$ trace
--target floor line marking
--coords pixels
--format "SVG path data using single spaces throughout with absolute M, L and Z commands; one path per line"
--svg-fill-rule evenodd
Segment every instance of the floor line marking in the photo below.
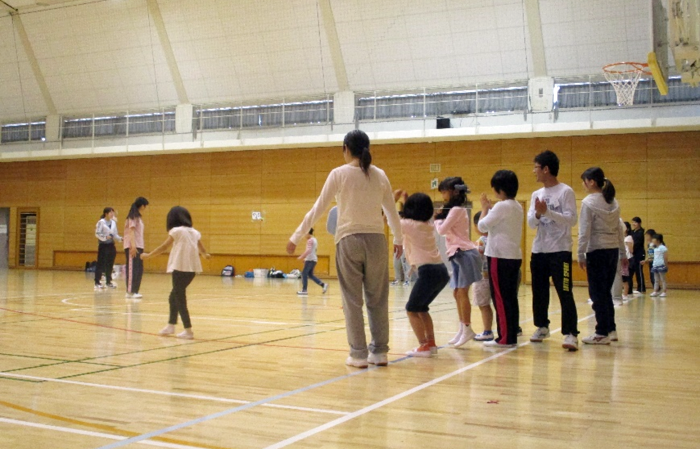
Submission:
M 177 393 L 162 391 L 110 385 L 66 380 L 60 379 L 33 376 L 13 374 L 6 372 L 0 372 L 0 377 L 49 382 L 115 390 L 142 393 L 185 398 L 192 399 L 198 399 L 218 402 L 244 404 L 248 404 L 252 401 L 216 397 L 212 396 Z M 344 415 L 350 412 L 333 410 L 273 404 L 262 404 L 265 406 L 276 408 L 340 415 Z
M 122 440 L 129 437 L 120 436 L 101 432 L 90 431 L 36 423 L 6 418 L 0 418 L 0 422 L 8 424 L 12 424 L 22 426 L 42 429 L 93 437 L 103 438 L 113 440 Z M 153 441 L 141 441 L 138 443 L 146 445 L 176 449 L 205 449 L 199 446 L 189 446 Z
M 495 354 L 487 358 L 471 364 L 432 380 L 390 397 L 327 423 L 266 447 L 265 449 L 280 449 L 334 427 L 375 410 L 388 404 L 392 403 L 458 375 L 482 365 L 490 361 L 511 353 L 517 349 L 532 344 L 529 340 L 512 348 L 500 350 L 501 352 Z M 581 322 L 586 321 L 595 316 L 595 314 L 590 314 L 576 322 Z M 561 331 L 561 328 L 550 331 L 550 333 L 556 333 Z

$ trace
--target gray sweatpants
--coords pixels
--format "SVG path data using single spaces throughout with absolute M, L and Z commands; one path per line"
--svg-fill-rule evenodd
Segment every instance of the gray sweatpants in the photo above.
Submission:
M 387 242 L 383 234 L 355 234 L 344 237 L 337 245 L 336 264 L 342 297 L 350 355 L 355 358 L 367 359 L 368 351 L 377 354 L 383 354 L 388 352 L 389 329 L 388 308 L 389 279 Z M 366 341 L 363 312 L 363 289 L 366 305 L 371 337 L 369 348 Z

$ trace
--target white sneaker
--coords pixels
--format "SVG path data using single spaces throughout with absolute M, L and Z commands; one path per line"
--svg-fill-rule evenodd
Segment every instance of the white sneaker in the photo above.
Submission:
M 539 327 L 533 334 L 530 339 L 531 342 L 542 342 L 545 338 L 549 338 L 550 336 L 550 332 L 548 328 L 546 327 Z
M 308 296 L 308 292 L 306 291 L 298 291 L 297 294 L 299 296 Z
M 481 333 L 477 334 L 474 338 L 475 341 L 490 341 L 494 339 L 494 335 L 492 331 L 488 330 L 486 330 Z
M 391 287 L 392 286 L 395 286 L 400 285 L 401 282 L 397 280 L 390 282 Z
M 483 345 L 485 347 L 496 348 L 503 349 L 512 348 L 518 346 L 515 344 L 501 344 L 497 342 L 498 341 L 494 339 L 494 340 L 484 342 Z
M 471 326 L 467 325 L 463 325 L 463 330 L 461 335 L 459 339 L 452 345 L 455 347 L 459 347 L 463 345 L 476 337 L 476 333 L 471 329 Z
M 139 299 L 143 297 L 143 295 L 139 293 L 133 293 L 131 297 L 134 299 Z
M 667 296 L 666 292 L 664 292 L 659 295 L 661 297 L 665 297 Z
M 117 287 L 117 285 L 113 282 L 109 282 L 111 283 L 107 284 L 107 287 L 114 289 L 118 288 Z
M 564 341 L 562 345 L 563 348 L 567 349 L 572 352 L 578 350 L 578 341 L 577 337 L 571 334 L 569 334 L 565 336 Z
M 623 295 L 622 298 L 623 302 L 628 302 L 630 301 L 630 297 L 627 295 Z
M 656 292 L 651 293 L 650 295 L 651 297 L 655 297 L 659 296 L 659 293 L 655 291 Z
M 608 345 L 610 344 L 610 340 L 609 336 L 604 336 L 596 334 L 593 334 L 593 335 L 586 337 L 582 339 L 583 343 L 587 344 L 598 345 Z
M 324 283 L 322 290 L 322 294 L 326 294 L 328 290 L 329 286 L 329 284 L 328 283 Z
M 366 359 L 356 358 L 349 356 L 346 360 L 345 365 L 350 366 L 358 368 L 366 368 L 368 367 L 368 363 Z
M 130 293 L 126 293 L 125 296 L 125 298 L 129 299 L 132 298 L 133 295 Z
M 610 340 L 610 341 L 617 342 L 618 340 L 618 336 L 616 331 L 611 331 L 608 336 Z
M 366 362 L 373 365 L 380 366 L 387 366 L 388 364 L 388 360 L 387 355 L 386 353 L 380 354 L 370 353 L 368 357 Z
M 410 281 L 405 281 L 403 284 L 404 287 L 406 287 L 410 286 Z
M 96 291 L 100 291 L 105 288 L 106 287 L 104 287 L 100 284 L 95 284 L 94 286 L 94 290 Z
M 185 329 L 185 330 L 178 334 L 177 333 L 177 338 L 184 339 L 188 339 L 190 340 L 194 338 L 192 330 L 188 329 Z
M 169 324 L 160 331 L 159 330 L 159 335 L 165 336 L 166 335 L 171 335 L 175 333 L 175 326 L 170 324 Z
M 587 303 L 589 304 L 593 304 L 593 302 L 591 298 L 588 298 Z
M 462 323 L 460 321 L 460 326 L 458 331 L 456 335 L 450 340 L 449 339 L 448 344 L 453 345 L 460 339 L 463 332 L 464 327 Z
M 642 293 L 641 292 L 637 290 L 633 290 L 633 295 L 638 296 L 640 296 Z
M 429 348 L 426 344 L 412 349 L 406 352 L 406 355 L 413 357 L 424 358 L 429 358 L 433 356 L 430 346 Z
M 623 305 L 623 301 L 622 298 L 613 298 L 613 305 L 616 306 L 621 306 Z

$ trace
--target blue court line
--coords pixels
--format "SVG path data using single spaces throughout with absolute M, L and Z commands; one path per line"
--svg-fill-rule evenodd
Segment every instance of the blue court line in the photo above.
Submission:
M 358 375 L 365 373 L 369 371 L 382 368 L 374 366 L 366 369 L 362 369 L 348 374 L 280 394 L 219 412 L 189 421 L 147 433 L 138 436 L 115 442 L 106 446 L 102 446 L 97 449 L 113 449 L 159 436 L 163 434 L 167 433 L 191 426 L 251 408 L 301 393 Z M 409 355 L 390 362 L 388 364 L 394 364 L 411 358 Z

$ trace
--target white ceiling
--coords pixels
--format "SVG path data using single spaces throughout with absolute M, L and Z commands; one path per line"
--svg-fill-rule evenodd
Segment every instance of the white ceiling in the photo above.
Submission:
M 331 0 L 343 60 L 351 90 L 357 91 L 467 86 L 475 83 L 500 82 L 527 78 L 533 74 L 529 38 L 522 0 Z M 317 0 L 158 0 L 163 20 L 188 99 L 193 103 L 218 103 L 302 97 L 329 94 L 339 90 L 332 55 Z M 16 0 L 7 2 L 20 9 L 22 21 L 56 109 L 63 114 L 133 110 L 175 105 L 179 101 L 171 73 L 145 0 L 112 0 L 86 3 L 57 0 L 36 1 Z M 622 60 L 645 60 L 650 47 L 650 2 L 637 0 L 539 0 L 548 75 L 562 77 L 597 74 L 604 64 Z M 46 115 L 47 108 L 21 42 L 10 17 L 0 15 L 0 121 Z

